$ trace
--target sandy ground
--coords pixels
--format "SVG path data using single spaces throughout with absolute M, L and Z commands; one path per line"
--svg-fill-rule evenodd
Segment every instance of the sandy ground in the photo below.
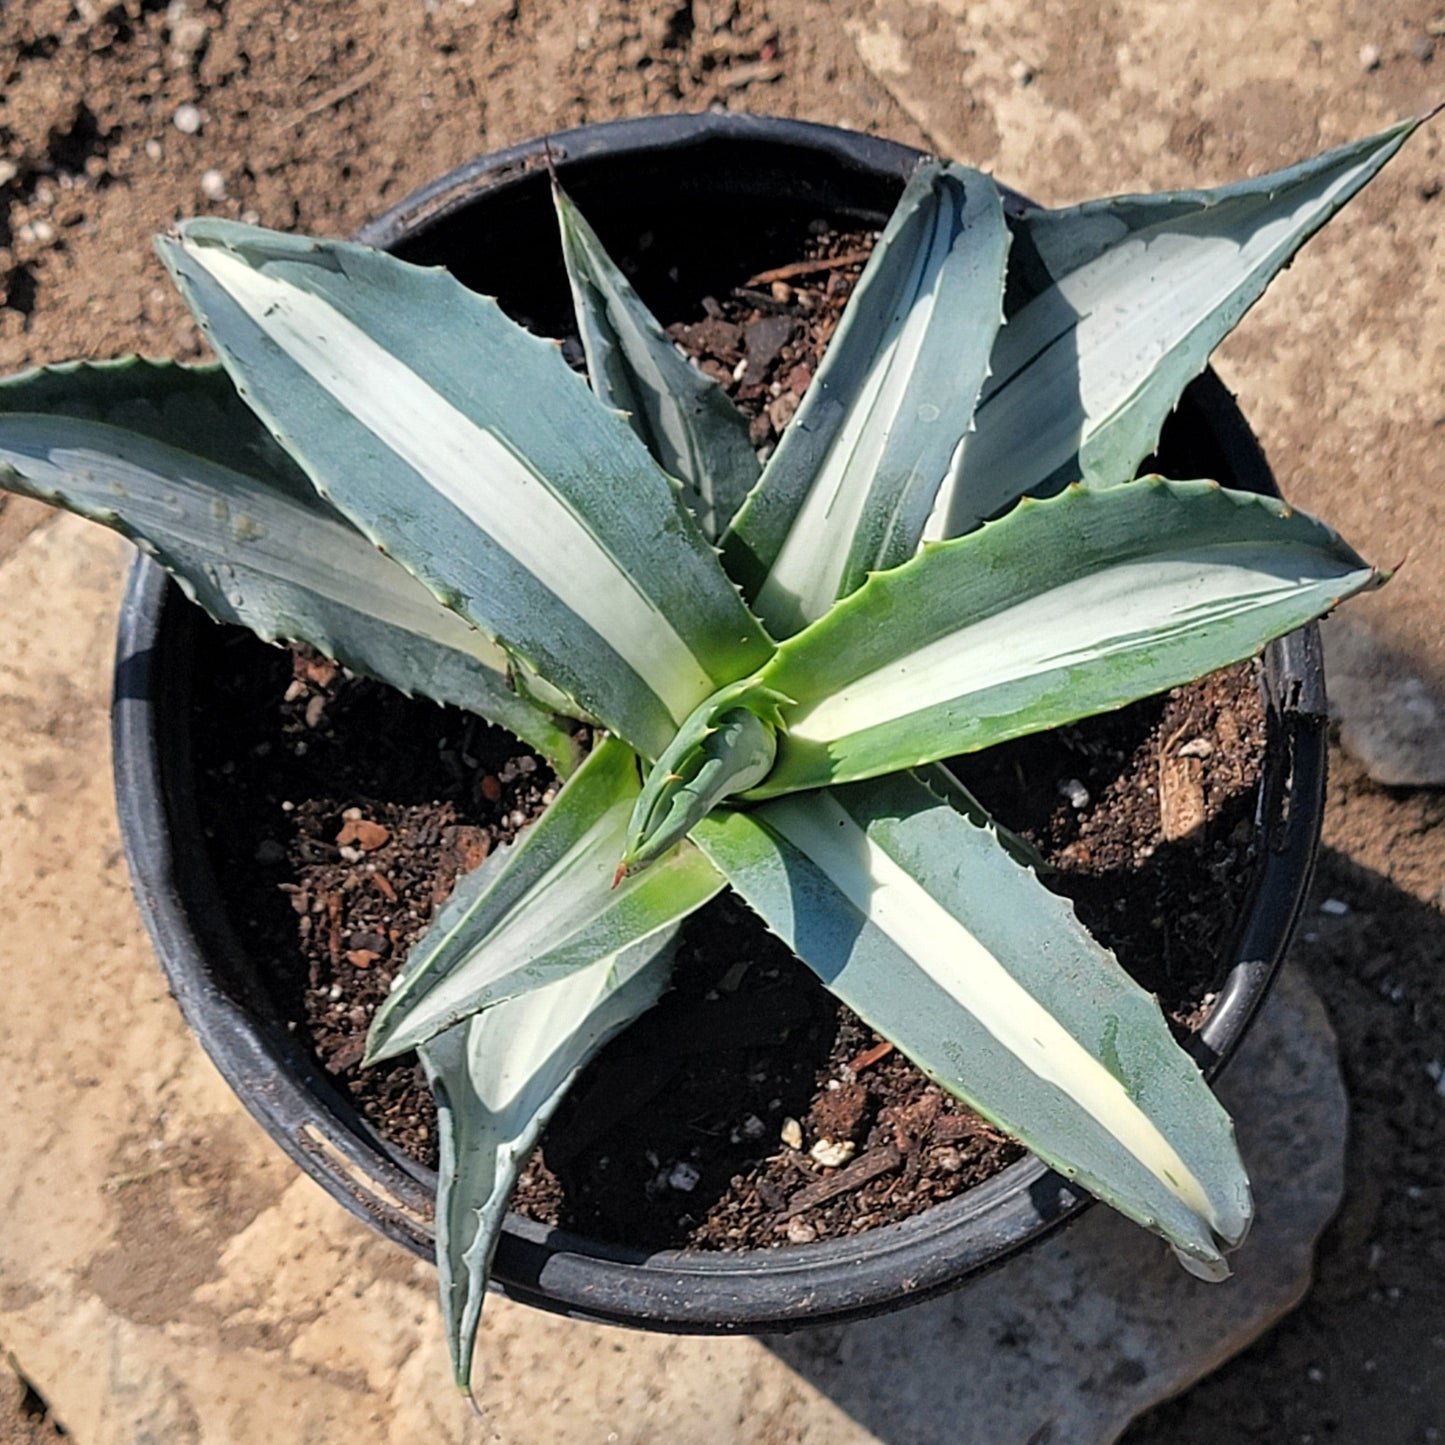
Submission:
M 1052 204 L 1116 190 L 1201 185 L 1261 171 L 1425 108 L 1445 92 L 1445 14 L 1434 0 L 1254 0 L 1187 6 L 1164 0 L 841 0 L 704 0 L 656 11 L 614 0 L 544 5 L 518 0 L 173 0 L 28 0 L 0 12 L 0 372 L 73 356 L 200 353 L 195 331 L 149 250 L 148 237 L 179 215 L 206 212 L 340 235 L 451 165 L 533 134 L 614 116 L 723 107 L 837 123 L 936 148 Z M 1432 1441 L 1445 1429 L 1445 1101 L 1436 1087 L 1445 1045 L 1440 965 L 1445 956 L 1445 799 L 1438 789 L 1382 789 L 1339 754 L 1318 898 L 1297 949 L 1338 1030 L 1353 1112 L 1344 1209 L 1321 1247 L 1317 1285 L 1301 1309 L 1237 1361 L 1133 1429 L 1132 1440 Z M 1296 264 L 1224 348 L 1218 366 L 1258 430 L 1288 496 L 1334 522 L 1369 557 L 1406 564 L 1392 585 L 1360 606 L 1378 646 L 1438 697 L 1445 689 L 1445 582 L 1434 562 L 1445 536 L 1441 219 L 1445 125 L 1437 121 Z M 277 1210 L 298 1230 L 325 1229 L 330 1204 L 259 1138 L 179 1031 L 156 1049 L 97 1030 L 91 1060 L 45 1051 L 55 1022 L 22 998 L 12 1004 L 4 1054 L 28 1093 L 116 1073 L 130 1114 L 89 1125 L 114 1131 L 106 1193 L 70 1178 L 72 1120 L 28 1140 L 6 1132 L 9 1214 L 24 1240 L 97 1238 L 85 1283 L 98 1314 L 43 1352 L 49 1369 L 94 1372 L 104 1310 L 118 1311 L 135 1330 L 180 1329 L 175 1370 L 206 1343 L 197 1311 L 229 1310 L 237 1348 L 263 1350 L 268 1330 L 297 1329 L 324 1415 L 332 1365 L 311 1317 L 353 1318 L 337 1277 L 382 1247 L 339 1229 L 329 1277 L 290 1277 L 275 1252 Z M 104 1019 L 106 1003 L 168 1007 L 130 908 L 102 773 L 72 760 L 103 752 L 107 630 L 45 642 L 72 648 L 65 696 L 24 698 L 8 685 L 32 630 L 7 628 L 0 682 L 6 721 L 37 741 L 3 760 L 20 848 L 0 836 L 0 880 L 45 937 L 5 938 L 0 951 L 55 970 L 78 967 L 62 945 L 70 919 L 46 911 L 43 870 L 92 869 L 108 951 L 85 960 L 70 1006 Z M 74 544 L 46 575 L 100 616 L 119 586 L 120 551 Z M 34 507 L 0 511 L 0 556 L 15 610 L 34 604 L 15 567 L 37 565 Z M 0 1279 L 0 1341 L 33 1373 L 28 1322 L 45 1313 L 10 1267 Z M 778 1442 L 828 1437 L 795 1398 L 762 1390 L 750 1408 L 773 1408 Z M 47 1421 L 0 1409 L 0 1439 L 50 1438 Z M 367 1277 L 410 1301 L 413 1264 L 400 1255 Z M 422 1379 L 436 1361 L 392 1357 L 378 1341 L 373 1366 Z M 197 1439 L 185 1421 L 155 1417 L 131 1439 Z M 168 1134 L 167 1111 L 182 1095 L 204 1138 Z M 203 1242 L 202 1254 L 178 1259 L 159 1243 L 171 1227 Z M 42 1166 L 15 1163 L 29 1142 L 42 1146 Z

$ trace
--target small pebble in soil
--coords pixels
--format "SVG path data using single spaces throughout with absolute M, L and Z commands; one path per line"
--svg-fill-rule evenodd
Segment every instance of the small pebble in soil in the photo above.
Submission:
M 1373 44 L 1366 44 L 1359 49 L 1359 62 L 1362 69 L 1368 72 L 1377 69 L 1380 65 L 1382 57 L 1380 47 Z
M 1069 778 L 1058 781 L 1057 790 L 1059 795 L 1066 799 L 1076 811 L 1081 811 L 1089 806 L 1090 795 L 1088 790 L 1081 781 L 1075 778 Z
M 170 35 L 170 45 L 177 59 L 183 62 L 200 51 L 207 41 L 209 28 L 205 20 L 197 16 L 181 16 L 172 25 Z
M 825 1167 L 839 1167 L 849 1161 L 856 1151 L 856 1144 L 851 1140 L 843 1140 L 819 1139 L 812 1147 L 809 1152 L 811 1159 Z
M 801 1150 L 803 1142 L 803 1136 L 801 1126 L 797 1119 L 789 1117 L 784 1119 L 780 1131 L 780 1139 L 789 1148 L 795 1150 Z
M 200 179 L 200 188 L 206 199 L 213 201 L 220 201 L 225 199 L 227 194 L 227 183 L 224 175 L 219 169 L 211 168 L 203 172 Z
M 699 1170 L 687 1161 L 678 1161 L 670 1170 L 667 1179 L 668 1186 L 676 1191 L 690 1192 L 695 1189 L 701 1178 Z
M 1329 916 L 1339 917 L 1347 915 L 1351 910 L 1349 904 L 1342 900 L 1334 898 L 1325 898 L 1318 907 L 1320 912 Z
M 174 127 L 183 134 L 190 135 L 198 134 L 202 125 L 202 113 L 196 105 L 189 103 L 184 103 L 175 110 L 172 119 Z
M 814 1242 L 818 1236 L 815 1228 L 800 1218 L 793 1218 L 787 1222 L 785 1233 L 790 1243 L 799 1244 L 806 1244 Z

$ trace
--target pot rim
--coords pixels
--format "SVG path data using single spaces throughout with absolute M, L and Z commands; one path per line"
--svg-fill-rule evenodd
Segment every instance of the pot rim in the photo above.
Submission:
M 244 996 L 248 963 L 226 919 L 203 847 L 176 845 L 200 826 L 184 784 L 189 762 L 179 722 L 169 727 L 159 703 L 186 687 L 167 659 L 188 626 L 200 625 L 158 565 L 140 556 L 132 571 L 119 622 L 112 728 L 120 825 L 137 902 L 176 1000 L 210 1057 L 256 1120 L 298 1164 L 358 1217 L 420 1255 L 431 1256 L 434 1176 L 382 1140 L 282 1025 L 266 1022 Z M 862 1317 L 921 1300 L 997 1263 L 1081 1211 L 1091 1197 L 1030 1156 L 962 1195 L 906 1220 L 842 1239 L 733 1254 L 624 1248 L 508 1214 L 495 1262 L 493 1286 L 515 1299 L 581 1318 L 675 1332 L 718 1333 L 777 1331 Z M 1186 1045 L 1211 1079 L 1231 1056 L 1278 968 L 1304 902 L 1319 837 L 1326 756 L 1323 678 L 1317 630 L 1312 625 L 1269 646 L 1262 675 L 1271 724 L 1256 823 L 1263 843 L 1232 969 L 1206 1024 Z M 846 178 L 901 184 L 923 153 L 897 143 L 812 123 L 726 113 L 610 121 L 527 142 L 465 164 L 408 197 L 362 229 L 357 239 L 389 249 L 415 240 L 484 197 L 542 181 L 546 148 L 561 173 L 572 165 L 618 165 L 657 152 L 773 146 Z M 1265 459 L 1228 390 L 1207 371 L 1189 391 L 1244 486 L 1278 495 Z

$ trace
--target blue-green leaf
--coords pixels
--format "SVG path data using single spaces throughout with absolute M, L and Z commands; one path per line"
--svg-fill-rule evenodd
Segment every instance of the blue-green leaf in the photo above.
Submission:
M 470 709 L 527 740 L 565 774 L 576 765 L 577 749 L 567 724 L 555 715 L 570 705 L 555 694 L 542 706 L 518 694 L 508 656 L 486 636 L 444 607 L 406 571 L 386 558 L 318 495 L 244 404 L 219 366 L 193 368 L 132 358 L 111 363 L 72 363 L 0 381 L 0 487 L 36 496 L 116 529 L 162 563 L 192 598 L 219 621 L 244 625 L 266 640 L 302 641 L 347 665 L 407 692 Z
M 667 478 L 620 416 L 603 406 L 563 361 L 556 345 L 531 336 L 442 271 L 418 268 L 358 245 L 293 237 L 217 220 L 198 220 L 160 243 L 162 256 L 244 396 L 331 503 L 453 609 L 492 635 L 640 751 L 654 757 L 700 700 L 764 660 L 771 648 Z
M 787 697 L 775 766 L 764 782 L 744 796 L 761 797 L 877 775 L 988 746 L 1114 708 L 1238 661 L 1380 579 L 1334 531 L 1274 499 L 1223 490 L 1212 482 L 1169 482 L 1156 478 L 1108 488 L 1076 487 L 1046 502 L 1024 501 L 1003 519 L 957 540 L 927 546 L 913 562 L 875 577 L 821 620 L 783 645 L 758 682 Z
M 966 440 L 927 529 L 930 539 L 961 535 L 1024 495 L 1046 495 L 1075 480 L 1106 484 L 1127 481 L 1156 445 L 1162 426 L 1188 382 L 1203 370 L 1210 354 L 1311 236 L 1376 174 L 1420 123 L 1417 119 L 1268 175 L 1211 190 L 1109 198 L 1059 210 L 1029 209 L 1014 220 L 1013 278 L 1022 298 L 999 333 L 972 434 Z
M 367 1062 L 406 1052 L 482 1008 L 487 1008 L 603 959 L 620 959 L 627 951 L 663 934 L 719 891 L 723 880 L 689 842 L 678 844 L 640 875 L 615 882 L 615 873 L 626 846 L 628 821 L 640 787 L 636 758 L 620 741 L 607 737 L 597 746 L 539 820 L 511 848 L 492 854 L 480 868 L 465 876 L 412 951 L 389 996 L 375 1015 L 368 1039 Z
M 857 587 L 869 571 L 898 565 L 914 553 L 955 450 L 968 429 L 1000 322 L 1008 236 L 999 195 L 989 177 L 956 165 L 927 162 L 915 173 L 873 253 L 802 403 L 724 541 L 724 558 L 775 638 L 789 636 Z
M 683 497 L 707 539 L 716 541 L 759 476 L 759 464 L 749 439 L 748 422 L 717 383 L 684 358 L 610 256 L 577 208 L 554 181 L 553 194 L 569 281 L 592 389 L 606 405 L 626 413 L 629 422 L 663 470 L 683 483 Z
M 1174 1044 L 1159 1007 L 1081 927 L 1067 902 L 1050 893 L 985 830 L 974 825 L 916 780 L 903 776 L 775 800 L 747 812 L 716 813 L 695 828 L 694 838 L 738 892 L 842 1000 L 938 1083 L 1013 1134 L 1053 1166 L 1138 1222 L 1161 1233 L 1196 1267 L 1218 1271 L 1224 1251 L 1243 1239 L 1251 1214 L 1250 1192 L 1228 1119 L 1191 1060 Z
M 439 1146 L 436 1246 L 441 1303 L 456 1384 L 469 1393 L 473 1350 L 491 1264 L 509 1200 L 530 1153 L 575 1076 L 607 1041 L 653 1005 L 668 985 L 676 928 L 625 949 L 621 954 L 559 977 L 533 992 L 488 1009 L 422 1045 L 420 1054 L 437 1102 Z

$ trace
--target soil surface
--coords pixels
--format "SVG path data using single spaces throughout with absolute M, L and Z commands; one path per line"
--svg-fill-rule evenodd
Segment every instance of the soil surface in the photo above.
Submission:
M 755 1248 L 846 1234 L 903 1218 L 972 1186 L 1022 1154 L 1015 1145 L 932 1083 L 832 997 L 747 910 L 726 896 L 713 902 L 684 933 L 672 990 L 654 1011 L 606 1049 L 570 1093 L 520 1185 L 515 1208 L 599 1239 L 651 1247 Z M 201 816 L 234 925 L 252 959 L 262 960 L 278 1008 L 382 1134 L 434 1168 L 435 1111 L 414 1055 L 360 1070 L 366 1030 L 401 961 L 457 879 L 539 814 L 556 788 L 548 769 L 506 734 L 462 713 L 411 700 L 309 655 L 278 652 L 232 631 L 201 656 L 193 707 Z M 1243 666 L 1113 714 L 953 762 L 961 777 L 997 819 L 1039 851 L 1052 885 L 1146 987 L 1158 992 L 1181 1035 L 1204 1020 L 1251 877 L 1254 798 L 1263 743 L 1263 712 L 1252 666 Z

